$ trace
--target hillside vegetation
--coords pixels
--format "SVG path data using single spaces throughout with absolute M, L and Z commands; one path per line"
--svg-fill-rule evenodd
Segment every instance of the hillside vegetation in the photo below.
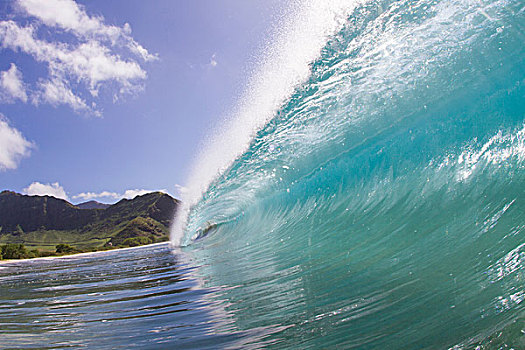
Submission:
M 159 192 L 148 193 L 130 200 L 124 199 L 104 209 L 95 208 L 91 209 L 80 208 L 64 200 L 48 196 L 28 196 L 9 191 L 2 191 L 0 195 L 0 244 L 22 244 L 29 249 L 53 252 L 58 251 L 57 246 L 61 244 L 70 246 L 79 251 L 97 250 L 112 247 L 132 246 L 167 241 L 169 237 L 169 228 L 179 202 L 167 194 Z

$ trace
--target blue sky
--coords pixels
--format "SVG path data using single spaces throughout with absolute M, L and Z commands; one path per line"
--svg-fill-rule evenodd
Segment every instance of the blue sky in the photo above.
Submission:
M 0 188 L 31 194 L 51 194 L 77 203 L 92 199 L 108 202 L 152 190 L 164 190 L 178 197 L 177 186 L 184 185 L 192 164 L 201 144 L 213 134 L 213 130 L 236 104 L 271 32 L 283 13 L 282 5 L 279 0 L 225 1 L 157 1 L 125 0 L 121 1 L 17 0 L 0 3 Z

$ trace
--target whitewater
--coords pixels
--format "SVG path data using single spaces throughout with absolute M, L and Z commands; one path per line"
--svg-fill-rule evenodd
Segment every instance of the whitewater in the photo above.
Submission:
M 313 2 L 292 5 L 286 25 L 278 28 L 240 102 L 197 159 L 172 234 L 173 245 L 192 256 L 206 288 L 218 288 L 210 299 L 228 301 L 225 310 L 235 318 L 235 328 L 246 331 L 260 328 L 276 330 L 268 346 L 306 348 L 485 348 L 524 347 L 525 179 L 525 5 L 520 1 L 424 1 L 387 1 Z

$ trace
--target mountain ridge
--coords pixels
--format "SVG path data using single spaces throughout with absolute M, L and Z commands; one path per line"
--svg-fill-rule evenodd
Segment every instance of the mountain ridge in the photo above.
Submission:
M 20 194 L 12 191 L 5 190 L 0 193 L 0 244 L 6 244 L 13 243 L 46 250 L 52 249 L 59 244 L 71 244 L 84 249 L 91 249 L 106 246 L 121 246 L 153 243 L 168 240 L 170 226 L 177 208 L 180 202 L 169 195 L 161 192 L 153 192 L 130 199 L 123 199 L 105 208 L 84 208 L 76 206 L 65 200 L 49 196 L 32 196 Z
M 93 200 L 89 200 L 91 201 L 88 201 L 74 205 L 81 209 L 105 209 L 110 206 L 112 205 L 110 204 L 100 203 L 100 202 Z

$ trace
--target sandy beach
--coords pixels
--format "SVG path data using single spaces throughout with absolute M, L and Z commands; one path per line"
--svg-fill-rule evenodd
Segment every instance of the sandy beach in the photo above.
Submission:
M 153 244 L 139 246 L 114 249 L 92 252 L 88 252 L 66 255 L 60 256 L 40 257 L 28 259 L 18 259 L 0 260 L 0 269 L 7 267 L 1 265 L 17 263 L 30 262 L 44 260 L 67 259 L 72 259 L 81 257 L 94 256 L 105 253 L 117 251 L 123 251 L 146 247 L 151 247 L 161 245 L 170 244 L 169 240 L 168 242 L 153 243 Z

